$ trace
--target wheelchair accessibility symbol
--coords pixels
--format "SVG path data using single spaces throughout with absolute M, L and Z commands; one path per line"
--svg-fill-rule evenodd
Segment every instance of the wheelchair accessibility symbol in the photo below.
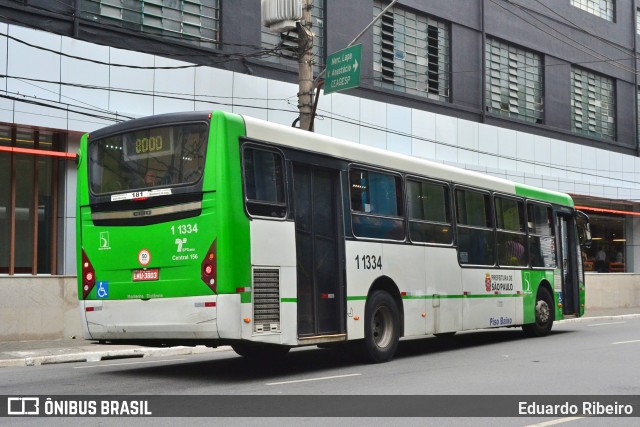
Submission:
M 97 297 L 102 299 L 104 298 L 108 298 L 109 291 L 108 290 L 108 282 L 104 281 L 101 281 L 97 283 L 98 287 L 97 288 Z

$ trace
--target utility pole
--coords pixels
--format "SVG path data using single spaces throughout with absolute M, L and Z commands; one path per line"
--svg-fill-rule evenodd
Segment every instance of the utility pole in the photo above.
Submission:
M 307 126 L 302 126 L 302 110 L 300 107 L 300 116 L 301 128 L 306 130 L 313 131 L 313 125 L 317 107 L 321 87 L 322 87 L 327 68 L 325 67 L 313 81 L 311 87 L 310 102 L 313 102 L 313 108 L 310 114 L 310 120 Z M 398 0 L 393 0 L 356 36 L 347 46 L 348 47 L 353 46 L 376 22 L 396 4 Z M 315 103 L 313 97 L 313 88 L 317 89 Z M 302 0 L 306 3 L 312 0 Z M 309 67 L 312 73 L 312 66 Z M 302 82 L 302 77 L 300 77 L 300 82 Z M 299 70 L 303 70 L 301 66 Z M 299 101 L 299 108 L 301 104 Z M 303 15 L 304 17 L 304 10 Z
M 314 88 L 313 69 L 313 39 L 311 11 L 312 4 L 312 0 L 302 0 L 302 18 L 298 25 L 298 46 L 299 80 L 298 105 L 300 116 L 300 128 L 304 130 L 310 130 L 313 106 L 313 92 Z

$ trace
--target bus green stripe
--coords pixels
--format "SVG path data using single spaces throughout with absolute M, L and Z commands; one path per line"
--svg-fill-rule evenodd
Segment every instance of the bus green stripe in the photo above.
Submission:
M 453 294 L 451 295 L 408 295 L 402 296 L 402 300 L 423 299 L 427 300 L 438 299 L 449 299 L 472 298 L 505 298 L 523 297 L 523 294 L 466 294 L 468 295 L 460 294 Z M 346 301 L 352 301 L 365 300 L 368 298 L 365 296 L 348 296 Z
M 572 198 L 566 194 L 541 189 L 522 184 L 516 183 L 516 194 L 525 197 L 562 205 L 573 207 L 574 205 Z
M 457 294 L 455 295 L 420 295 L 402 296 L 402 299 L 410 300 L 413 299 L 426 299 L 430 300 L 435 299 L 448 299 L 471 298 L 501 298 L 506 297 L 511 298 L 524 296 L 520 294 L 469 294 L 463 295 Z
M 402 299 L 408 300 L 415 299 L 448 299 L 471 298 L 484 298 L 519 297 L 523 297 L 523 294 L 469 294 L 465 295 L 459 294 L 454 295 L 420 295 L 402 296 Z M 348 296 L 346 301 L 354 301 L 365 300 L 368 298 L 365 296 Z M 297 298 L 284 298 L 284 297 L 280 299 L 282 303 L 297 303 Z

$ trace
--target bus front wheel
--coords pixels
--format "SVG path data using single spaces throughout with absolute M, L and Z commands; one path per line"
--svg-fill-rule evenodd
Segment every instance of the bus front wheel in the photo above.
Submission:
M 386 362 L 392 359 L 396 351 L 398 346 L 400 326 L 400 316 L 396 303 L 389 293 L 382 291 L 375 291 L 367 300 L 365 308 L 365 340 L 364 345 L 366 358 L 373 363 L 379 363 Z
M 553 325 L 555 314 L 553 297 L 548 289 L 542 286 L 538 291 L 534 311 L 535 309 L 535 322 L 530 324 L 526 324 L 522 326 L 523 330 L 527 336 L 538 337 L 546 336 L 550 332 Z

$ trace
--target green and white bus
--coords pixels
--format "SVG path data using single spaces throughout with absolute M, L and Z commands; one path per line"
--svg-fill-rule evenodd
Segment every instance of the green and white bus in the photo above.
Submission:
M 580 241 L 588 238 L 588 226 L 568 195 L 514 183 L 506 180 L 242 116 L 217 111 L 168 114 L 126 121 L 85 135 L 80 144 L 77 195 L 78 288 L 85 339 L 135 342 L 155 340 L 170 344 L 230 345 L 242 356 L 279 355 L 296 346 L 333 344 L 356 340 L 366 356 L 375 363 L 391 360 L 401 337 L 453 334 L 458 331 L 520 325 L 529 336 L 548 335 L 555 320 L 584 314 L 585 293 Z

